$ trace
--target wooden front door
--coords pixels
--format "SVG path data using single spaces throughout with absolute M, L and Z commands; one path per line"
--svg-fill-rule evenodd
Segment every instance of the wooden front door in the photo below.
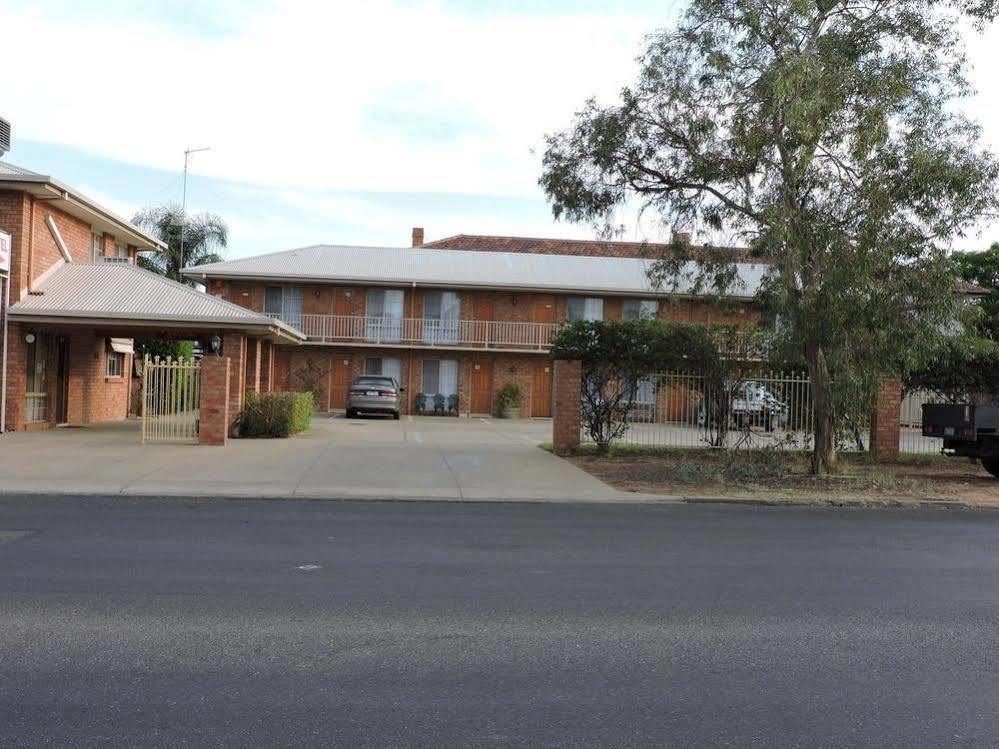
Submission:
M 351 379 L 351 366 L 349 357 L 334 355 L 331 362 L 330 409 L 345 409 L 347 405 L 347 396 Z
M 532 403 L 531 416 L 536 417 L 550 417 L 552 413 L 552 373 L 550 364 L 535 365 L 533 372 Z
M 555 322 L 555 302 L 553 297 L 539 297 L 535 303 L 535 310 L 534 321 L 537 323 L 550 323 Z
M 354 313 L 353 299 L 345 296 L 342 291 L 335 296 L 333 314 L 339 316 L 352 316 Z
M 471 389 L 471 412 L 478 414 L 490 414 L 492 410 L 493 368 L 492 362 L 480 362 L 472 365 Z

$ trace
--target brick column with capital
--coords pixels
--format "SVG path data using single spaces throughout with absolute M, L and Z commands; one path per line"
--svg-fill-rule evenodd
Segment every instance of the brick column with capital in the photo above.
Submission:
M 577 360 L 559 360 L 554 363 L 553 443 L 555 454 L 565 456 L 579 447 L 581 423 L 581 362 Z
M 899 452 L 900 428 L 900 413 L 902 397 L 902 384 L 900 378 L 885 378 L 882 382 L 878 395 L 876 408 L 871 420 L 871 427 L 870 448 L 873 453 L 883 456 L 896 456 Z
M 199 431 L 199 445 L 207 445 L 224 446 L 228 441 L 230 425 L 229 411 L 230 399 L 230 376 L 231 362 L 228 357 L 207 356 L 202 359 L 201 370 L 200 418 Z

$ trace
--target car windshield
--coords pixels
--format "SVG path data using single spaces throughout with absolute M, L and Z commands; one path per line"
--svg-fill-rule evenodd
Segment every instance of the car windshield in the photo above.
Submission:
M 383 388 L 387 387 L 394 388 L 395 384 L 393 379 L 388 377 L 362 377 L 355 381 L 355 386 Z

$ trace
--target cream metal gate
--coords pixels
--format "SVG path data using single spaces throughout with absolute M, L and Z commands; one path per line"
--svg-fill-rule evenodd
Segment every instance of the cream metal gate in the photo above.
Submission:
M 141 419 L 142 443 L 197 443 L 199 431 L 201 380 L 201 366 L 198 362 L 147 357 L 143 362 L 142 379 L 143 404 Z

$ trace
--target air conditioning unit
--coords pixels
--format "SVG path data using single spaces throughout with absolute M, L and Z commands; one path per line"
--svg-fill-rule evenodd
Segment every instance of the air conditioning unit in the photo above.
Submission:
M 0 117 L 0 156 L 2 156 L 10 150 L 11 144 L 11 127 L 10 122 Z

